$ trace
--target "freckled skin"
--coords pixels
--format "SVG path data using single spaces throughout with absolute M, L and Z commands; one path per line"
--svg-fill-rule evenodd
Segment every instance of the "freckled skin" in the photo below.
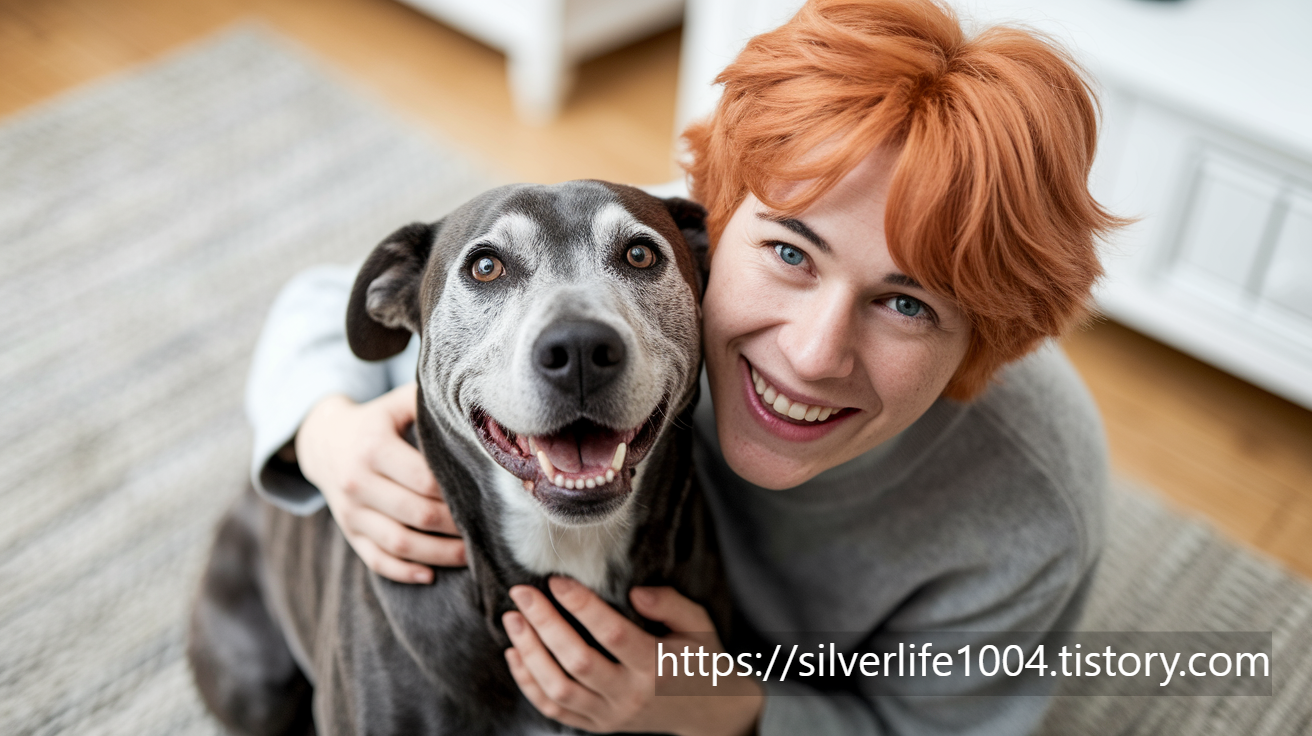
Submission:
M 828 244 L 828 253 L 792 229 L 759 215 L 773 214 L 751 194 L 732 216 L 713 254 L 703 309 L 704 349 L 720 441 L 727 463 L 743 478 L 764 488 L 791 488 L 886 441 L 918 419 L 939 396 L 965 356 L 971 327 L 951 300 L 920 288 L 886 281 L 889 274 L 904 274 L 889 255 L 883 224 L 892 160 L 877 150 L 797 218 Z M 784 395 L 812 397 L 811 403 L 858 410 L 817 439 L 802 442 L 782 437 L 762 425 L 745 399 L 742 360 L 760 369 Z M 899 296 L 909 296 L 925 308 L 914 318 L 897 311 Z M 805 255 L 803 263 L 793 266 L 780 258 L 779 247 L 792 247 Z

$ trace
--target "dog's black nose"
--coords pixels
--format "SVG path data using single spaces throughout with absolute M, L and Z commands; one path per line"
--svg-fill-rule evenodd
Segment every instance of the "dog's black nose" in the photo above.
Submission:
M 610 382 L 622 371 L 627 355 L 621 336 L 612 328 L 596 321 L 561 321 L 547 328 L 539 337 L 534 348 L 535 364 L 539 373 L 565 394 L 582 399 Z

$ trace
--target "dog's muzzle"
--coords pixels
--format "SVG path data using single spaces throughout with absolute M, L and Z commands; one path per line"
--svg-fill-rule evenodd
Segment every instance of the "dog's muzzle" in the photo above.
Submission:
M 631 491 L 634 469 L 654 443 L 668 402 L 664 399 L 654 406 L 641 424 L 633 427 L 611 427 L 588 417 L 590 399 L 610 386 L 626 369 L 627 353 L 622 337 L 611 327 L 597 321 L 561 321 L 548 326 L 537 339 L 532 352 L 533 368 L 552 392 L 557 406 L 574 407 L 574 417 L 555 431 L 533 435 L 517 434 L 480 408 L 470 417 L 476 432 L 494 461 L 523 481 L 525 489 L 556 514 L 579 521 L 603 516 L 618 507 Z

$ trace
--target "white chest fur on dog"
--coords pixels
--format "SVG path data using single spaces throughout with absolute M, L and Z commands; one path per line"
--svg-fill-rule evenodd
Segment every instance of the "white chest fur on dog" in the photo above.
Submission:
M 546 575 L 557 574 L 572 577 L 613 603 L 623 600 L 629 562 L 627 555 L 632 539 L 631 515 L 627 507 L 597 523 L 584 526 L 566 526 L 551 520 L 541 506 L 524 490 L 522 481 L 503 469 L 497 468 L 495 486 L 498 496 L 505 503 L 502 532 L 504 541 L 512 552 L 517 562 L 533 573 Z

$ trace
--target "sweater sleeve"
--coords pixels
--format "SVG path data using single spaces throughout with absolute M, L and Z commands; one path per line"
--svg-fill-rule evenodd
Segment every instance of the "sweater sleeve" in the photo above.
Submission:
M 333 394 L 342 394 L 359 403 L 375 398 L 392 388 L 394 371 L 387 362 L 366 362 L 355 357 L 347 343 L 344 326 L 346 308 L 356 269 L 342 266 L 316 266 L 299 273 L 286 284 L 274 302 L 257 343 L 246 388 L 245 408 L 255 436 L 250 477 L 256 489 L 269 501 L 295 514 L 310 514 L 322 507 L 325 501 L 316 488 L 305 479 L 292 457 L 280 452 L 291 442 L 304 418 L 319 400 Z M 413 359 L 410 349 L 392 361 Z

